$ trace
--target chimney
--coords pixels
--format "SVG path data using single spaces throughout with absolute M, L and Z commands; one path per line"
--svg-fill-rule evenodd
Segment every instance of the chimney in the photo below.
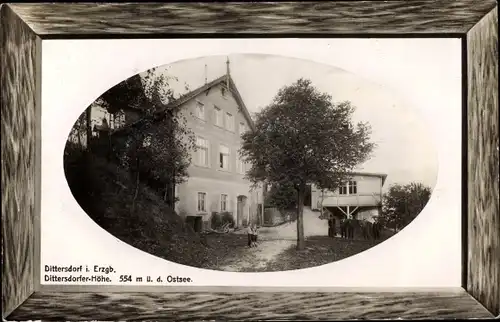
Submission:
M 230 64 L 229 59 L 227 56 L 226 65 L 226 85 L 229 91 L 229 87 L 230 71 Z
M 205 82 L 205 86 L 207 83 L 207 64 L 205 64 L 204 69 Z

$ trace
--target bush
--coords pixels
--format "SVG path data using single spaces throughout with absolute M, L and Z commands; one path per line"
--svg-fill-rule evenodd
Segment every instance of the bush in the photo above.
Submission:
M 229 223 L 231 228 L 234 227 L 235 223 L 234 218 L 232 214 L 233 213 L 227 212 L 223 212 L 222 215 L 222 225 L 226 225 L 224 224 Z
M 213 212 L 210 220 L 211 222 L 211 228 L 213 229 L 217 229 L 221 227 L 222 225 L 222 217 L 219 213 L 215 212 Z
M 218 229 L 225 225 L 225 224 L 229 223 L 231 228 L 234 227 L 235 223 L 232 213 L 228 212 L 224 212 L 220 213 L 214 212 L 211 217 L 211 225 L 212 229 Z

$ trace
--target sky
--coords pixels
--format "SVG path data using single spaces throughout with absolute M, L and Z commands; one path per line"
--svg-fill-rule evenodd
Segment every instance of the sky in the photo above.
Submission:
M 210 81 L 226 73 L 226 58 L 230 59 L 230 73 L 250 113 L 259 111 L 263 107 L 269 104 L 280 88 L 293 83 L 302 77 L 310 79 L 313 85 L 323 92 L 329 93 L 335 102 L 349 100 L 356 108 L 353 118 L 354 122 L 368 122 L 372 129 L 371 139 L 377 145 L 370 160 L 359 166 L 358 170 L 388 174 L 384 190 L 394 183 L 404 184 L 415 181 L 420 182 L 433 188 L 436 182 L 438 169 L 437 154 L 426 126 L 417 109 L 405 106 L 401 97 L 380 85 L 333 66 L 292 58 L 280 56 L 249 54 L 239 54 L 226 56 L 212 56 L 180 61 L 159 67 L 158 71 L 178 78 L 178 81 L 171 81 L 169 85 L 179 94 L 184 93 L 186 83 L 191 91 L 205 83 L 205 76 Z

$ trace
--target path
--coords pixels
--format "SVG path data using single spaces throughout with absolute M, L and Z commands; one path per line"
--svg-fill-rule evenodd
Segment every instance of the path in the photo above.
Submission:
M 259 242 L 258 247 L 245 249 L 235 262 L 224 265 L 218 268 L 221 270 L 228 271 L 253 271 L 265 268 L 270 263 L 282 252 L 296 244 L 297 233 L 296 232 L 296 221 L 273 227 L 264 227 L 259 230 Z M 319 219 L 319 212 L 314 212 L 308 207 L 304 207 L 304 233 L 305 237 L 314 236 L 328 236 L 328 226 L 326 220 Z M 239 233 L 247 233 L 242 231 Z

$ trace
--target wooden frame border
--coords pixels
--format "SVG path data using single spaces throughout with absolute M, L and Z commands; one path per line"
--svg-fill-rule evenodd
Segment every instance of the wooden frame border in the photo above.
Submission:
M 500 308 L 500 232 L 498 151 L 498 10 L 496 1 L 444 0 L 425 0 L 421 1 L 364 1 L 279 3 L 91 4 L 7 4 L 0 7 L 1 110 L 2 160 L 2 317 L 17 320 L 57 319 L 61 320 L 176 319 L 280 319 L 479 318 L 498 316 Z M 265 292 L 159 293 L 40 293 L 39 268 L 40 164 L 41 39 L 109 38 L 234 37 L 253 37 L 263 33 L 268 37 L 290 36 L 338 37 L 458 37 L 462 38 L 464 77 L 463 152 L 464 202 L 464 279 L 463 288 L 437 291 L 411 290 L 404 292 L 347 292 L 313 293 L 293 292 L 281 293 Z M 214 23 L 223 19 L 224 24 Z

